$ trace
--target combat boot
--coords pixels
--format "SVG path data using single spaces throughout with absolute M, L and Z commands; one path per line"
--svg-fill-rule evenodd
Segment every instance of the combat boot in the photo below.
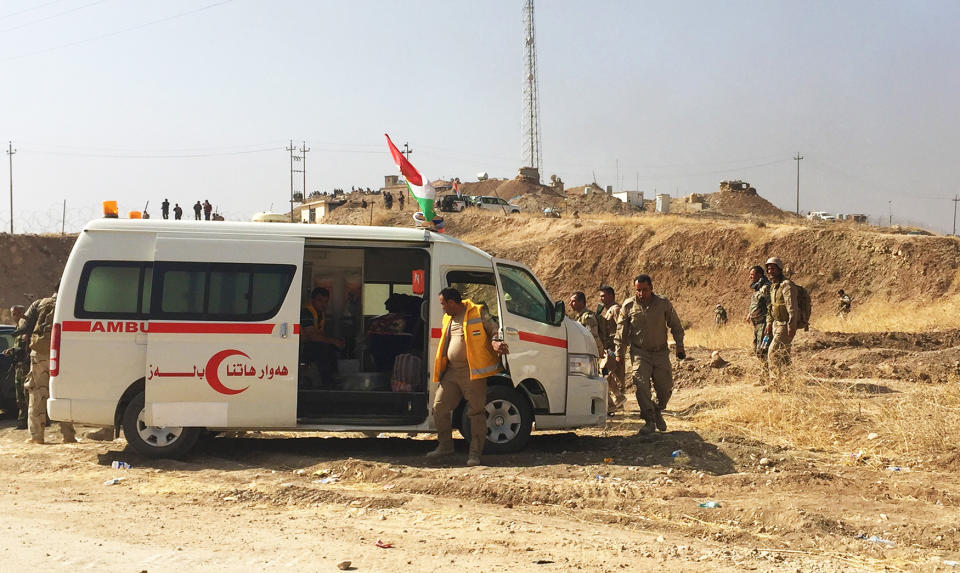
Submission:
M 654 418 L 644 418 L 645 425 L 638 430 L 638 435 L 649 435 L 655 433 L 656 422 Z
M 440 443 L 435 449 L 427 453 L 425 457 L 430 459 L 434 459 L 450 455 L 454 453 L 454 448 L 452 443 Z
M 661 432 L 666 432 L 667 426 L 663 417 L 661 409 L 658 407 L 656 410 L 656 414 L 655 421 L 656 429 Z

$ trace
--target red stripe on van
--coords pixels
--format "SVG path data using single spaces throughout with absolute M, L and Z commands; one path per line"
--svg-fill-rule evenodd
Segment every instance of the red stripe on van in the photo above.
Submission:
M 62 332 L 90 332 L 92 323 L 91 321 L 63 321 L 62 326 Z
M 557 338 L 521 331 L 519 333 L 519 340 L 524 341 L 562 348 L 567 348 L 567 341 L 564 339 Z
M 439 339 L 441 336 L 442 332 L 440 328 L 432 328 L 431 331 L 431 338 L 435 338 Z
M 293 327 L 293 334 L 298 335 L 300 334 L 300 325 L 298 324 L 294 324 Z
M 276 324 L 252 323 L 208 323 L 204 322 L 182 323 L 149 322 L 149 333 L 182 334 L 272 334 Z

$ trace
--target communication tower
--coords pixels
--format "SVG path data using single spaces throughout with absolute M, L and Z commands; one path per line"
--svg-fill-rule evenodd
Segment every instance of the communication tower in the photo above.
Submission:
M 537 61 L 535 37 L 534 0 L 525 0 L 523 14 L 525 35 L 524 44 L 524 61 L 525 75 L 523 85 L 522 156 L 526 167 L 536 168 L 539 172 L 542 166 L 540 124 L 540 111 L 537 72 Z

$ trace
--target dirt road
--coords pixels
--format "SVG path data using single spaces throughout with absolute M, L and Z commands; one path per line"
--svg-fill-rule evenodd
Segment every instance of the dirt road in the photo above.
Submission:
M 889 469 L 827 452 L 792 450 L 734 436 L 697 431 L 697 416 L 705 407 L 698 390 L 681 388 L 671 405 L 670 432 L 653 437 L 635 436 L 640 423 L 635 409 L 611 419 L 608 429 L 535 435 L 523 454 L 486 457 L 487 466 L 466 469 L 463 444 L 446 463 L 428 464 L 422 456 L 433 446 L 432 436 L 392 434 L 373 439 L 356 434 L 314 435 L 250 434 L 206 439 L 185 461 L 147 460 L 127 451 L 123 440 L 63 445 L 52 428 L 44 447 L 23 443 L 27 433 L 0 422 L 0 515 L 0 571 L 42 570 L 167 571 L 334 571 L 339 562 L 350 560 L 356 571 L 518 571 L 762 570 L 815 571 L 907 569 L 954 570 L 949 563 L 960 558 L 960 481 L 952 466 Z M 747 398 L 760 390 L 746 383 L 724 389 Z M 113 470 L 113 459 L 133 464 L 130 470 Z M 698 507 L 708 501 L 720 502 L 717 508 Z

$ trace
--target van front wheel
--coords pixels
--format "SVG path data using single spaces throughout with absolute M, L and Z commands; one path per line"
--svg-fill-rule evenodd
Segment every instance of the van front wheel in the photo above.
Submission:
M 177 458 L 181 457 L 194 447 L 199 438 L 201 432 L 201 428 L 165 427 L 147 426 L 144 420 L 144 409 L 145 400 L 144 393 L 140 392 L 133 398 L 124 411 L 122 422 L 122 426 L 125 439 L 135 451 L 144 456 L 155 458 Z
M 506 386 L 488 386 L 486 403 L 487 437 L 483 453 L 495 454 L 510 453 L 521 450 L 529 440 L 532 429 L 533 411 L 527 399 L 515 388 Z M 467 408 L 463 408 L 461 423 L 461 433 L 469 442 L 470 422 Z

